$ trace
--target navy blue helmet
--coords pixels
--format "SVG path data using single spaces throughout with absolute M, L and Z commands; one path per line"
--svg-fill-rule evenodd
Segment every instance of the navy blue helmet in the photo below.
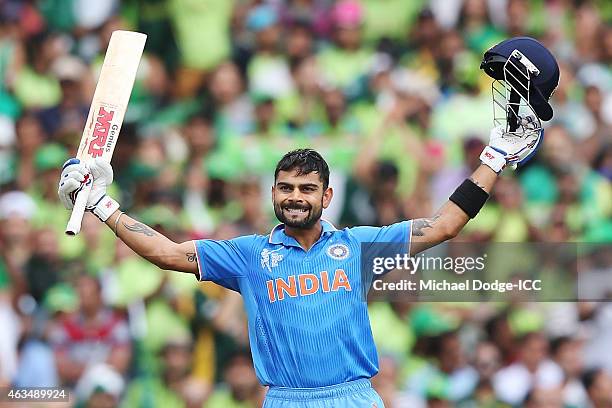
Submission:
M 496 80 L 505 81 L 505 86 L 510 89 L 508 104 L 509 109 L 508 116 L 508 121 L 514 122 L 518 112 L 513 115 L 509 110 L 516 109 L 520 98 L 524 99 L 533 110 L 539 119 L 547 121 L 553 117 L 553 110 L 548 101 L 559 84 L 559 67 L 555 58 L 549 50 L 535 39 L 528 37 L 516 37 L 503 41 L 486 51 L 480 67 L 490 76 Z

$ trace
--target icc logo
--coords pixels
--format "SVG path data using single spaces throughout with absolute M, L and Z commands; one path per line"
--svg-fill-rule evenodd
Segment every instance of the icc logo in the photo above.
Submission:
M 270 250 L 266 248 L 264 248 L 261 253 L 261 264 L 262 268 L 267 268 L 270 273 L 272 268 L 278 266 L 278 263 L 283 259 L 283 255 L 278 253 L 282 248 L 274 250 Z

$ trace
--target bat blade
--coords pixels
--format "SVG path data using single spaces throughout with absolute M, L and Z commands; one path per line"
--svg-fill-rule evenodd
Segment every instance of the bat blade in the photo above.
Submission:
M 98 158 L 110 162 L 116 144 L 127 107 L 146 40 L 147 36 L 141 33 L 128 31 L 114 31 L 111 37 L 101 70 L 76 157 L 86 163 Z M 85 185 L 82 190 L 78 193 L 72 213 L 66 229 L 66 234 L 75 235 L 79 233 L 87 199 L 91 185 Z

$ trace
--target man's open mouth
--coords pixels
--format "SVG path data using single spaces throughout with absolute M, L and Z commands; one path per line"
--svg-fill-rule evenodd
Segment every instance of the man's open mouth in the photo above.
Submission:
M 291 215 L 297 215 L 306 213 L 310 210 L 308 208 L 296 207 L 284 207 L 283 210 L 287 213 Z

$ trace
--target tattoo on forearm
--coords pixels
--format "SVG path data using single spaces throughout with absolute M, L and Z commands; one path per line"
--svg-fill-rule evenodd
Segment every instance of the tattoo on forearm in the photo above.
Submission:
M 134 224 L 130 225 L 123 223 L 126 229 L 127 229 L 132 232 L 139 233 L 143 234 L 147 236 L 152 236 L 156 235 L 155 231 L 154 231 L 147 226 L 139 222 L 135 222 Z
M 187 261 L 190 262 L 196 262 L 196 254 L 191 252 L 187 252 L 189 253 L 186 253 Z
M 424 229 L 429 228 L 433 228 L 433 225 L 440 216 L 440 214 L 436 214 L 433 218 L 425 218 L 417 219 L 413 221 L 412 230 L 412 236 L 424 236 L 426 232 Z

